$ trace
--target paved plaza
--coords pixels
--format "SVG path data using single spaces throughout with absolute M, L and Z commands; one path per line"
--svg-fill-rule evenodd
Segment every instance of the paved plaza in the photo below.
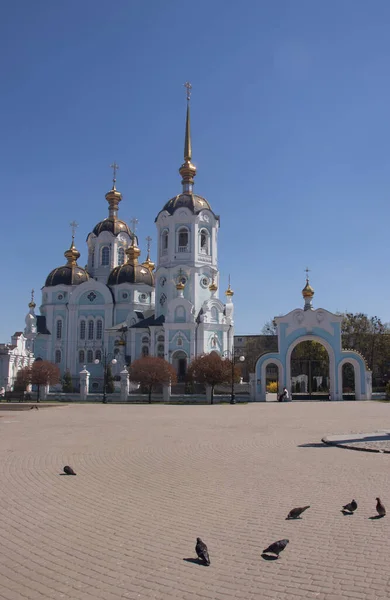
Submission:
M 390 509 L 390 455 L 360 452 L 320 444 L 322 436 L 340 433 L 374 431 L 390 427 L 390 405 L 375 402 L 303 403 L 196 406 L 166 406 L 74 405 L 17 412 L 0 411 L 0 598 L 7 600 L 65 599 L 218 600 L 287 599 L 349 600 L 390 598 L 390 516 L 374 521 L 376 495 Z M 208 544 L 212 566 L 205 567 L 183 559 L 195 558 L 194 545 L 198 535 Z M 279 560 L 265 561 L 260 552 L 272 542 L 287 537 L 291 541 Z M 290 508 L 311 504 L 301 521 L 285 521 Z M 353 516 L 343 516 L 339 508 L 354 498 L 358 501 L 358 510 Z M 76 478 L 58 475 L 66 463 L 77 471 Z

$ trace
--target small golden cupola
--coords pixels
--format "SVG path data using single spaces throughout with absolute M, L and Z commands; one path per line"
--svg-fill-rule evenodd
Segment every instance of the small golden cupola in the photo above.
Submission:
M 232 301 L 231 300 L 234 295 L 234 291 L 231 289 L 230 276 L 229 274 L 228 283 L 228 287 L 225 293 L 225 294 L 228 299 L 228 301 Z
M 34 298 L 34 296 L 35 292 L 33 288 L 31 291 L 31 300 L 28 305 L 30 309 L 35 309 L 36 305 Z
M 218 287 L 215 281 L 214 274 L 212 277 L 212 280 L 209 286 L 209 291 L 210 291 L 212 295 L 216 295 L 215 294 L 218 289 Z
M 154 286 L 154 275 L 150 269 L 146 268 L 144 264 L 139 264 L 138 259 L 141 253 L 140 249 L 137 245 L 137 237 L 133 232 L 131 245 L 126 249 L 127 261 L 125 264 L 115 267 L 110 274 L 107 282 L 108 286 L 118 285 L 124 283 L 130 283 L 145 284 L 150 286 Z
M 119 167 L 115 162 L 110 166 L 113 170 L 113 184 L 111 190 L 106 193 L 105 197 L 109 205 L 109 216 L 105 219 L 101 221 L 94 227 L 93 232 L 96 236 L 105 231 L 109 232 L 116 236 L 121 233 L 126 233 L 131 237 L 131 233 L 127 224 L 118 218 L 118 208 L 123 196 L 116 188 L 116 174 Z
M 147 243 L 147 256 L 146 260 L 141 264 L 152 272 L 153 271 L 155 267 L 155 263 L 150 259 L 150 246 L 152 239 L 149 235 L 146 239 Z
M 304 299 L 305 303 L 304 306 L 304 310 L 309 310 L 313 309 L 312 303 L 312 299 L 314 295 L 314 290 L 310 284 L 309 281 L 309 276 L 308 274 L 310 270 L 306 267 L 306 284 L 304 288 L 302 290 L 302 295 Z

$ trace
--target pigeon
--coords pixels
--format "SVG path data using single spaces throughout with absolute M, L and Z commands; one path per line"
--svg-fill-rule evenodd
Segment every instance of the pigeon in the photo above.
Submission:
M 37 409 L 39 409 L 38 406 L 34 405 L 35 406 L 31 406 L 30 409 L 30 410 L 35 409 L 39 410 Z
M 196 546 L 195 548 L 197 556 L 208 566 L 210 565 L 210 561 L 207 547 L 205 543 L 198 536 Z
M 290 511 L 287 517 L 288 521 L 290 519 L 295 519 L 300 518 L 300 515 L 306 510 L 310 508 L 310 505 L 307 506 L 294 508 Z
M 280 552 L 282 552 L 286 547 L 289 542 L 289 540 L 288 539 L 284 539 L 273 543 L 269 547 L 264 550 L 263 549 L 263 554 L 271 553 L 276 555 L 279 557 Z
M 379 497 L 377 497 L 376 500 L 377 501 L 376 508 L 378 515 L 382 517 L 386 515 L 386 510 Z
M 347 512 L 352 513 L 356 510 L 358 506 L 356 501 L 353 499 L 350 503 L 343 506 L 343 510 Z
M 76 475 L 76 474 L 72 468 L 70 466 L 66 465 L 67 466 L 64 466 L 63 470 L 66 475 Z

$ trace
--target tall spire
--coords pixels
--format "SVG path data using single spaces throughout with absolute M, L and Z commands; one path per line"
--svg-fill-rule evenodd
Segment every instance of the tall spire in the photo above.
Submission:
M 110 166 L 113 170 L 113 182 L 112 189 L 104 196 L 109 204 L 109 218 L 113 220 L 117 220 L 118 207 L 119 203 L 122 199 L 122 196 L 120 192 L 116 190 L 116 175 L 119 168 L 115 161 Z
M 182 177 L 183 193 L 191 193 L 194 182 L 194 178 L 196 174 L 196 167 L 191 163 L 192 155 L 191 133 L 190 116 L 190 101 L 192 85 L 188 81 L 183 85 L 186 89 L 187 106 L 184 149 L 184 162 L 178 171 Z
M 77 266 L 77 260 L 80 256 L 79 252 L 76 248 L 74 242 L 75 236 L 75 232 L 78 225 L 76 221 L 71 221 L 70 226 L 72 230 L 72 240 L 71 245 L 69 249 L 65 251 L 64 255 L 67 260 L 67 265 L 70 266 Z
M 153 271 L 155 267 L 155 263 L 152 262 L 150 258 L 150 247 L 152 239 L 149 235 L 146 239 L 147 243 L 147 256 L 146 260 L 141 264 L 151 271 Z
M 127 263 L 134 265 L 134 266 L 138 264 L 138 258 L 141 252 L 137 245 L 137 238 L 135 233 L 137 224 L 138 224 L 138 220 L 134 216 L 131 221 L 132 227 L 132 231 L 133 235 L 132 237 L 131 244 L 125 252 L 128 258 Z

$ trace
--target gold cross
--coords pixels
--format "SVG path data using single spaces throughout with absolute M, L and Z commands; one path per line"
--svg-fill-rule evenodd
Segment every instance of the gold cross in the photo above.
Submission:
M 187 103 L 188 102 L 190 101 L 192 86 L 190 82 L 186 82 L 184 85 L 187 91 L 186 92 Z
M 77 226 L 78 228 L 78 223 L 74 220 L 70 223 L 70 227 L 72 228 L 72 241 L 74 241 L 75 233 Z
M 113 188 L 115 188 L 116 180 L 116 173 L 119 168 L 115 161 L 110 166 L 113 170 Z
M 305 270 L 306 274 L 306 278 L 308 282 L 309 280 L 309 272 L 311 271 L 307 266 Z

